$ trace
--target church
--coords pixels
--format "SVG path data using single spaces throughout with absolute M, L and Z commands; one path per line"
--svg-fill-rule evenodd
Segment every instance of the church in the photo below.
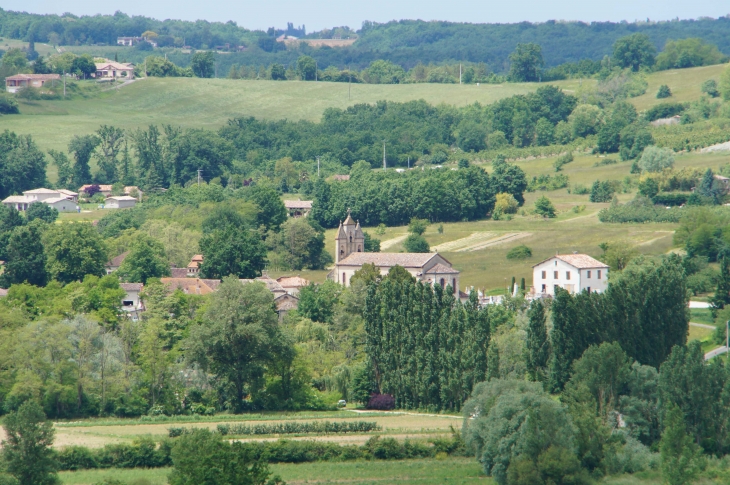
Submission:
M 369 253 L 364 251 L 364 244 L 365 238 L 359 222 L 354 222 L 348 210 L 348 215 L 345 221 L 340 223 L 335 240 L 335 265 L 333 271 L 329 273 L 329 278 L 345 286 L 349 286 L 352 275 L 366 264 L 373 264 L 380 269 L 381 274 L 386 275 L 391 267 L 398 265 L 409 271 L 419 281 L 433 285 L 438 284 L 444 288 L 449 285 L 453 288 L 454 294 L 459 295 L 459 271 L 454 269 L 449 261 L 437 253 Z

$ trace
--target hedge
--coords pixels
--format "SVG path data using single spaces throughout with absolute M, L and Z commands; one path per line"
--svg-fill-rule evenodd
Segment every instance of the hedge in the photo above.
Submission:
M 662 192 L 664 193 L 659 193 L 652 198 L 652 203 L 663 206 L 680 206 L 686 204 L 691 194 L 687 193 L 675 192 Z
M 459 433 L 454 432 L 451 437 L 437 438 L 426 441 L 416 440 L 407 440 L 400 442 L 393 438 L 373 436 L 363 446 L 347 445 L 316 441 L 298 441 L 280 440 L 276 441 L 239 443 L 252 459 L 260 459 L 269 463 L 299 463 L 325 461 L 378 460 L 421 458 L 434 457 L 440 453 L 457 456 L 466 456 L 464 444 Z M 89 469 L 124 468 L 155 468 L 172 466 L 171 451 L 175 440 L 163 439 L 158 448 L 152 439 L 144 439 L 130 444 L 107 445 L 103 448 L 95 449 L 77 446 L 67 447 L 57 452 L 57 457 L 62 471 Z

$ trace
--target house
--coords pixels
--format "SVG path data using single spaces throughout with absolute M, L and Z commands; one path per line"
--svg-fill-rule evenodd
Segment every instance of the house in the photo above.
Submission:
M 57 189 L 56 192 L 57 192 L 68 199 L 74 202 L 78 202 L 78 193 L 69 190 L 63 189 Z
M 715 174 L 714 179 L 719 182 L 726 191 L 730 190 L 730 178 L 721 175 Z
M 287 294 L 286 290 L 275 280 L 269 277 L 265 271 L 262 276 L 254 279 L 240 279 L 240 281 L 245 284 L 249 283 L 256 282 L 264 283 L 269 291 L 272 292 L 275 298 L 282 296 Z
M 202 265 L 203 261 L 203 255 L 197 254 L 192 257 L 191 261 L 187 267 L 187 277 L 197 277 L 200 269 L 200 265 Z
M 95 186 L 100 189 L 93 194 L 99 193 L 106 197 L 110 197 L 112 194 L 113 186 L 104 184 L 85 184 L 79 188 L 79 193 L 83 193 L 86 198 L 90 196 L 88 191 L 90 188 Z M 141 190 L 136 186 L 124 186 L 123 191 L 124 195 L 140 198 L 143 194 Z
M 22 192 L 23 196 L 10 196 L 2 201 L 3 205 L 14 208 L 19 211 L 25 211 L 33 203 L 45 203 L 55 208 L 61 212 L 75 212 L 79 209 L 71 195 L 65 193 L 76 194 L 69 191 L 40 188 Z
M 153 47 L 157 47 L 157 43 L 145 37 L 140 37 L 136 36 L 128 37 L 117 37 L 117 45 L 124 46 L 133 46 L 142 42 L 146 42 L 150 43 Z
M 110 209 L 116 209 L 131 208 L 135 206 L 137 202 L 136 198 L 124 195 L 126 196 L 111 196 L 106 198 L 105 203 L 105 208 Z
M 335 239 L 335 268 L 327 277 L 345 286 L 349 286 L 352 276 L 366 264 L 373 264 L 378 267 L 382 275 L 386 275 L 393 266 L 402 266 L 419 281 L 431 285 L 440 285 L 443 289 L 450 285 L 454 294 L 459 295 L 459 278 L 460 272 L 452 267 L 451 263 L 438 253 L 364 253 L 364 235 L 359 223 L 354 221 L 348 211 L 348 215 L 344 223 L 340 223 L 337 235 Z
M 335 175 L 331 177 L 333 181 L 349 181 L 350 179 L 350 175 Z
M 5 78 L 7 92 L 14 93 L 26 87 L 40 88 L 49 83 L 53 83 L 61 78 L 59 74 L 17 74 Z
M 532 293 L 537 296 L 544 295 L 554 296 L 556 287 L 562 288 L 573 294 L 584 291 L 601 293 L 607 290 L 609 266 L 585 254 L 574 253 L 555 256 L 547 259 L 533 266 L 533 282 Z
M 279 284 L 286 292 L 288 294 L 295 296 L 299 294 L 300 289 L 309 285 L 310 284 L 309 280 L 296 276 L 288 277 L 290 276 L 283 276 L 285 277 L 280 277 L 276 280 Z
M 274 298 L 274 302 L 280 322 L 287 313 L 292 310 L 296 310 L 298 307 L 299 298 L 293 295 L 288 294 L 284 294 Z
M 216 290 L 210 286 L 215 286 L 214 280 L 204 280 L 197 278 L 170 278 L 167 277 L 159 279 L 167 288 L 170 292 L 180 289 L 184 294 L 204 295 L 212 293 Z
M 172 278 L 186 278 L 188 273 L 188 272 L 187 268 L 181 268 L 171 267 L 170 269 Z
M 142 283 L 121 283 L 120 287 L 127 293 L 122 301 L 122 311 L 126 313 L 128 317 L 134 320 L 138 320 L 141 312 L 145 310 L 143 302 L 140 295 L 144 287 Z
M 134 79 L 134 66 L 130 64 L 116 62 L 107 60 L 101 63 L 95 63 L 96 67 L 96 72 L 93 76 L 97 79 L 116 80 L 114 79 L 130 80 Z
M 128 255 L 130 251 L 126 251 L 107 262 L 105 266 L 106 270 L 106 274 L 110 274 L 113 272 L 118 270 Z
M 298 218 L 303 216 L 306 217 L 312 209 L 312 205 L 313 201 L 291 200 L 285 200 L 284 203 L 290 217 Z

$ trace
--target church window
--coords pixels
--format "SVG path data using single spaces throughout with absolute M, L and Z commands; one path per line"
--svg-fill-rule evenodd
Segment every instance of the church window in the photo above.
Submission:
M 442 288 L 445 288 L 445 279 L 443 278 L 440 279 L 440 284 Z
M 350 237 L 350 242 L 353 242 L 353 238 L 351 234 Z
M 455 277 L 452 281 L 452 288 L 455 295 L 457 292 L 457 285 Z
M 342 284 L 345 285 L 346 283 L 346 275 L 343 271 L 342 276 Z

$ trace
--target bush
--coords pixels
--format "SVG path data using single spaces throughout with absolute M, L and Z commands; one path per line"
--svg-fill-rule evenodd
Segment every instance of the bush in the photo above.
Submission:
M 601 160 L 593 164 L 595 165 L 592 166 L 597 167 L 611 165 L 619 163 L 618 162 L 618 161 L 612 158 L 605 158 Z
M 557 172 L 561 171 L 563 166 L 574 161 L 573 155 L 569 151 L 569 153 L 559 156 L 554 163 L 553 166 L 554 167 L 556 172 Z
M 0 94 L 0 114 L 19 114 L 19 111 L 17 103 L 14 99 L 6 95 Z
M 595 181 L 592 186 L 590 196 L 589 198 L 590 202 L 601 203 L 610 202 L 614 196 L 615 190 L 614 184 L 610 181 Z
M 670 88 L 666 85 L 661 85 L 656 95 L 657 100 L 658 99 L 662 99 L 667 98 L 672 96 L 672 94 Z
M 535 209 L 535 213 L 543 217 L 552 218 L 556 216 L 555 208 L 549 199 L 544 196 L 542 196 L 536 200 L 534 205 Z
M 430 252 L 430 247 L 428 243 L 423 236 L 415 234 L 410 234 L 405 240 L 403 244 L 406 252 L 413 253 L 426 253 Z
M 393 396 L 389 394 L 372 394 L 366 406 L 366 409 L 381 410 L 390 410 L 395 409 L 395 400 Z
M 660 103 L 648 109 L 644 114 L 645 120 L 650 122 L 658 119 L 669 118 L 682 113 L 688 107 L 686 104 L 678 103 Z
M 519 245 L 509 250 L 506 256 L 508 260 L 520 260 L 529 258 L 532 256 L 532 252 L 530 248 L 525 245 Z
M 665 206 L 680 206 L 686 204 L 691 194 L 687 193 L 671 192 L 665 192 L 663 193 L 659 193 L 651 197 L 653 203 L 658 205 Z
M 257 435 L 280 434 L 312 434 L 316 433 L 329 434 L 339 434 L 379 431 L 383 429 L 374 422 L 359 421 L 355 422 L 333 422 L 326 421 L 322 422 L 311 422 L 307 423 L 295 422 L 286 422 L 275 424 L 260 424 L 256 425 L 238 424 L 219 424 L 216 430 L 222 435 Z M 184 428 L 169 428 L 169 437 L 179 436 L 189 432 L 192 429 Z
M 585 195 L 589 193 L 590 193 L 590 189 L 587 187 L 581 184 L 575 184 L 572 189 L 572 193 L 576 195 Z
M 666 209 L 662 207 L 658 207 L 653 204 L 650 199 L 643 197 L 638 197 L 627 204 L 619 205 L 601 210 L 598 215 L 600 221 L 606 223 L 633 223 L 656 222 L 669 222 L 678 223 L 683 213 L 683 209 L 679 208 Z
M 667 148 L 661 148 L 654 146 L 647 146 L 644 150 L 640 160 L 639 161 L 639 166 L 643 171 L 650 172 L 660 172 L 665 169 L 673 167 L 674 163 L 674 155 L 672 150 Z
M 559 174 L 554 176 L 548 175 L 541 175 L 533 178 L 528 184 L 527 191 L 532 192 L 540 190 L 543 191 L 550 191 L 568 187 L 569 179 L 567 175 L 563 174 Z
M 718 89 L 717 82 L 711 79 L 702 83 L 701 87 L 701 91 L 706 94 L 713 98 L 721 96 Z

